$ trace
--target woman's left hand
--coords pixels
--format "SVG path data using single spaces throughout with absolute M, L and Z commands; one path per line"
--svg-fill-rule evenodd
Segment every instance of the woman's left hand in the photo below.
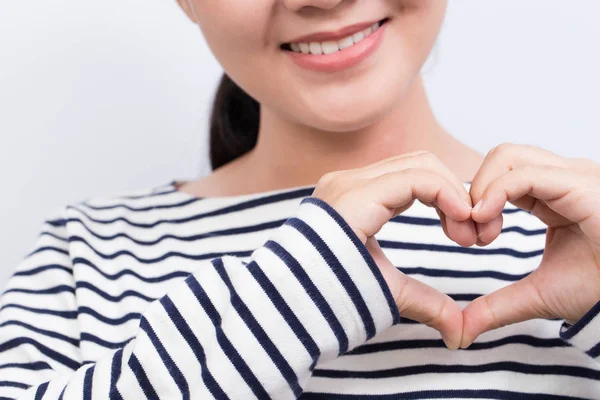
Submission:
M 489 244 L 497 238 L 502 228 L 502 212 L 507 200 L 519 208 L 528 210 L 548 226 L 544 252 L 539 267 L 523 279 L 494 292 L 476 299 L 463 310 L 463 332 L 461 348 L 466 348 L 482 333 L 502 326 L 535 318 L 561 318 L 572 324 L 578 320 L 600 300 L 600 164 L 581 158 L 566 158 L 533 146 L 510 144 L 502 144 L 489 152 L 471 185 L 470 193 L 474 204 L 482 200 L 481 208 L 473 208 L 472 217 L 480 234 L 479 246 Z

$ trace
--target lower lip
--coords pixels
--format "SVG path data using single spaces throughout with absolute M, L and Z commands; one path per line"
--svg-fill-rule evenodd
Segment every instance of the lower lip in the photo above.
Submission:
M 286 51 L 296 65 L 309 70 L 321 72 L 338 72 L 350 68 L 359 64 L 373 54 L 382 42 L 383 34 L 389 22 L 386 22 L 378 28 L 379 29 L 358 43 L 350 47 L 331 54 L 316 55 Z

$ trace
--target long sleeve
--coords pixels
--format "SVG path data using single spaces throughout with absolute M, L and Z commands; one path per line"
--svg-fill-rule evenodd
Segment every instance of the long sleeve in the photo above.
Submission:
M 68 245 L 60 221 L 47 223 L 35 249 L 17 269 L 1 299 L 0 324 L 0 398 L 44 399 L 239 398 L 298 398 L 317 363 L 325 362 L 351 350 L 399 321 L 400 317 L 388 288 L 368 251 L 337 212 L 324 201 L 310 197 L 302 201 L 295 215 L 274 231 L 267 242 L 253 252 L 248 263 L 230 255 L 199 262 L 198 269 L 171 288 L 166 295 L 152 302 L 141 316 L 136 336 L 123 347 L 110 351 L 97 362 L 82 365 L 77 318 L 76 291 Z M 63 246 L 45 246 L 44 237 L 52 237 Z
M 560 337 L 568 343 L 578 348 L 583 351 L 591 357 L 600 362 L 600 300 L 580 319 L 572 325 L 565 321 L 561 326 L 560 331 Z

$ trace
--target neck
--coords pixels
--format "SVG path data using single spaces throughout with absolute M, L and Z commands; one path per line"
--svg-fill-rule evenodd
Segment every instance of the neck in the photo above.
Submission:
M 421 77 L 419 74 L 405 95 L 392 111 L 377 122 L 360 130 L 351 132 L 327 132 L 294 123 L 281 117 L 268 108 L 261 106 L 261 122 L 257 143 L 254 149 L 237 160 L 237 171 L 252 171 L 252 179 L 246 179 L 239 174 L 240 181 L 253 186 L 246 191 L 270 190 L 295 186 L 314 185 L 325 173 L 337 170 L 353 169 L 368 165 L 389 157 L 418 150 L 426 150 L 436 155 L 443 162 L 463 181 L 471 180 L 482 159 L 480 155 L 459 142 L 446 132 L 439 124 L 434 116 L 427 98 Z

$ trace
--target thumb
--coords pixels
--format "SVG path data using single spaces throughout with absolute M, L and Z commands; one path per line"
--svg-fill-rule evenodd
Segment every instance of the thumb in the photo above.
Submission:
M 426 284 L 404 274 L 393 265 L 385 255 L 373 235 L 367 239 L 366 246 L 379 267 L 386 282 L 395 300 L 401 316 L 424 324 L 439 331 L 448 349 L 457 349 L 461 343 L 463 320 L 462 311 L 456 302 L 449 296 Z
M 477 298 L 466 306 L 463 311 L 463 333 L 460 347 L 465 349 L 482 333 L 511 324 L 541 317 L 543 316 L 544 304 L 533 282 L 532 273 L 524 278 L 514 283 L 504 287 L 492 293 Z

